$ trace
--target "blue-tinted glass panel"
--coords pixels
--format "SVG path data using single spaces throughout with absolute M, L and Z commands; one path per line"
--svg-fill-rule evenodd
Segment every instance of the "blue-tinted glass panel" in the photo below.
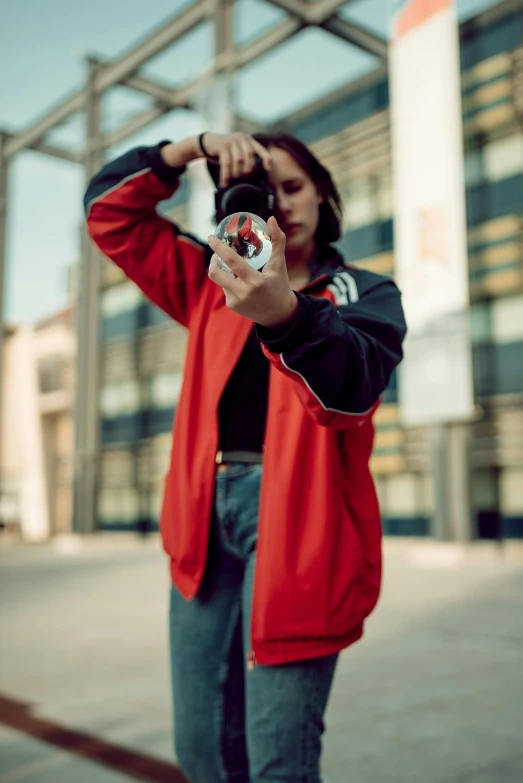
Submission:
M 483 61 L 503 52 L 511 51 L 523 43 L 523 9 L 518 9 L 494 21 L 489 25 L 480 25 L 474 20 L 461 25 L 461 68 L 466 70 Z
M 523 341 L 504 344 L 485 344 L 473 346 L 473 367 L 475 396 L 482 397 L 503 394 L 519 394 L 523 392 Z
M 159 524 L 158 520 L 149 517 L 145 517 L 135 521 L 124 520 L 120 521 L 116 520 L 108 521 L 99 520 L 97 527 L 100 531 L 111 532 L 133 532 L 140 536 L 144 536 L 150 533 L 156 533 L 159 529 Z
M 132 334 L 136 332 L 147 324 L 148 309 L 147 308 L 148 302 L 143 302 L 137 307 L 131 310 L 126 311 L 113 316 L 106 316 L 101 319 L 101 334 L 102 340 Z
M 145 302 L 145 321 L 147 325 L 157 325 L 165 323 L 167 321 L 172 320 L 165 312 L 151 302 Z
M 502 517 L 502 532 L 503 538 L 512 538 L 523 539 L 523 516 Z
M 378 254 L 392 250 L 393 246 L 393 222 L 391 218 L 389 220 L 375 223 L 347 232 L 337 243 L 346 260 L 354 262 L 360 260 L 371 257 Z
M 412 517 L 384 517 L 382 521 L 383 534 L 387 535 L 410 536 L 428 536 L 430 533 L 430 518 L 422 516 L 416 516 Z
M 134 414 L 109 418 L 102 418 L 101 423 L 101 442 L 104 444 L 132 442 L 138 440 L 142 437 L 142 413 L 140 412 Z
M 166 433 L 170 433 L 172 429 L 175 410 L 173 407 L 162 409 L 149 409 L 143 413 L 144 420 L 143 437 L 152 437 Z
M 466 189 L 467 222 L 470 227 L 483 222 L 509 214 L 519 214 L 523 212 L 523 174 L 519 174 L 496 182 L 485 183 Z
M 373 114 L 386 108 L 389 104 L 389 88 L 388 81 L 383 81 L 371 87 L 346 97 L 316 114 L 291 125 L 290 129 L 303 141 L 308 144 L 330 135 L 337 133 L 349 125 L 364 119 Z

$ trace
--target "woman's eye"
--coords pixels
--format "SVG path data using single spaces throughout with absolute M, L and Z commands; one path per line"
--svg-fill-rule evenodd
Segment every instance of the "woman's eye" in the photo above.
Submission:
M 290 185 L 285 188 L 285 193 L 290 194 L 295 193 L 299 191 L 301 187 L 300 185 Z

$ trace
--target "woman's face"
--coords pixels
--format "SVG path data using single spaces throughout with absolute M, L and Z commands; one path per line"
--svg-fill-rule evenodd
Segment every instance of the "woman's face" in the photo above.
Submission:
M 270 147 L 272 163 L 269 179 L 275 191 L 276 199 L 276 218 L 280 227 L 286 235 L 286 249 L 297 251 L 311 247 L 314 243 L 314 237 L 319 223 L 319 206 L 323 199 L 318 192 L 314 183 L 308 175 L 288 152 L 276 147 Z

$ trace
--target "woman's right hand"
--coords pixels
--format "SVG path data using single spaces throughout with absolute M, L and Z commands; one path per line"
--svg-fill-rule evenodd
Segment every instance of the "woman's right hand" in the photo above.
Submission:
M 269 151 L 249 134 L 238 132 L 230 134 L 216 134 L 208 131 L 203 137 L 203 144 L 208 155 L 218 159 L 220 170 L 220 186 L 225 187 L 231 179 L 248 176 L 254 168 L 256 154 L 260 158 L 265 170 L 269 173 L 271 165 L 271 156 Z

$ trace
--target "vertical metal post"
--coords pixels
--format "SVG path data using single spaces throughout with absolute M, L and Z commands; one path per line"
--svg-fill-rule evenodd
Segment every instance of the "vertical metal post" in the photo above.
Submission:
M 471 496 L 470 453 L 470 425 L 467 423 L 438 424 L 432 428 L 432 459 L 434 483 L 434 495 L 435 503 L 432 534 L 437 540 L 448 540 L 467 542 L 474 538 L 473 529 Z
M 8 135 L 0 130 L 0 489 L 1 483 L 3 465 L 2 458 L 2 431 L 1 427 L 2 421 L 3 375 L 4 360 L 3 346 L 4 338 L 4 286 L 6 259 L 7 255 L 6 238 L 8 178 L 8 165 L 7 158 L 5 154 L 5 143 Z
M 213 16 L 215 35 L 215 60 L 216 72 L 195 95 L 192 101 L 193 107 L 200 117 L 200 129 L 221 133 L 230 133 L 233 129 L 234 107 L 234 69 L 231 65 L 234 45 L 234 0 L 213 0 Z M 190 179 L 189 222 L 191 231 L 199 236 L 204 237 L 213 231 L 214 199 L 214 187 L 206 168 L 205 161 L 200 160 L 190 167 L 188 173 Z
M 448 540 L 449 536 L 448 474 L 447 465 L 446 427 L 442 424 L 432 426 L 431 433 L 432 473 L 434 484 L 434 513 L 431 533 L 436 539 L 441 541 Z
M 218 132 L 229 133 L 233 131 L 233 122 L 235 106 L 234 83 L 235 72 L 232 64 L 234 51 L 234 0 L 214 0 L 215 40 L 215 62 L 219 67 L 218 71 L 209 84 L 207 110 L 214 129 Z
M 99 434 L 98 403 L 99 385 L 99 295 L 101 256 L 84 229 L 82 233 L 82 247 L 80 267 L 78 276 L 76 310 L 77 326 L 77 349 L 75 417 L 74 504 L 73 525 L 75 532 L 88 533 L 95 529 Z M 94 90 L 94 80 L 101 66 L 96 60 L 88 59 L 88 78 L 86 88 L 86 111 L 87 141 L 85 161 L 86 183 L 102 166 L 102 154 L 100 128 L 101 110 L 101 98 Z
M 471 497 L 470 448 L 471 427 L 469 423 L 454 423 L 448 426 L 448 462 L 447 466 L 448 476 L 448 491 L 449 527 L 452 540 L 463 542 L 469 542 L 473 540 L 473 518 Z

